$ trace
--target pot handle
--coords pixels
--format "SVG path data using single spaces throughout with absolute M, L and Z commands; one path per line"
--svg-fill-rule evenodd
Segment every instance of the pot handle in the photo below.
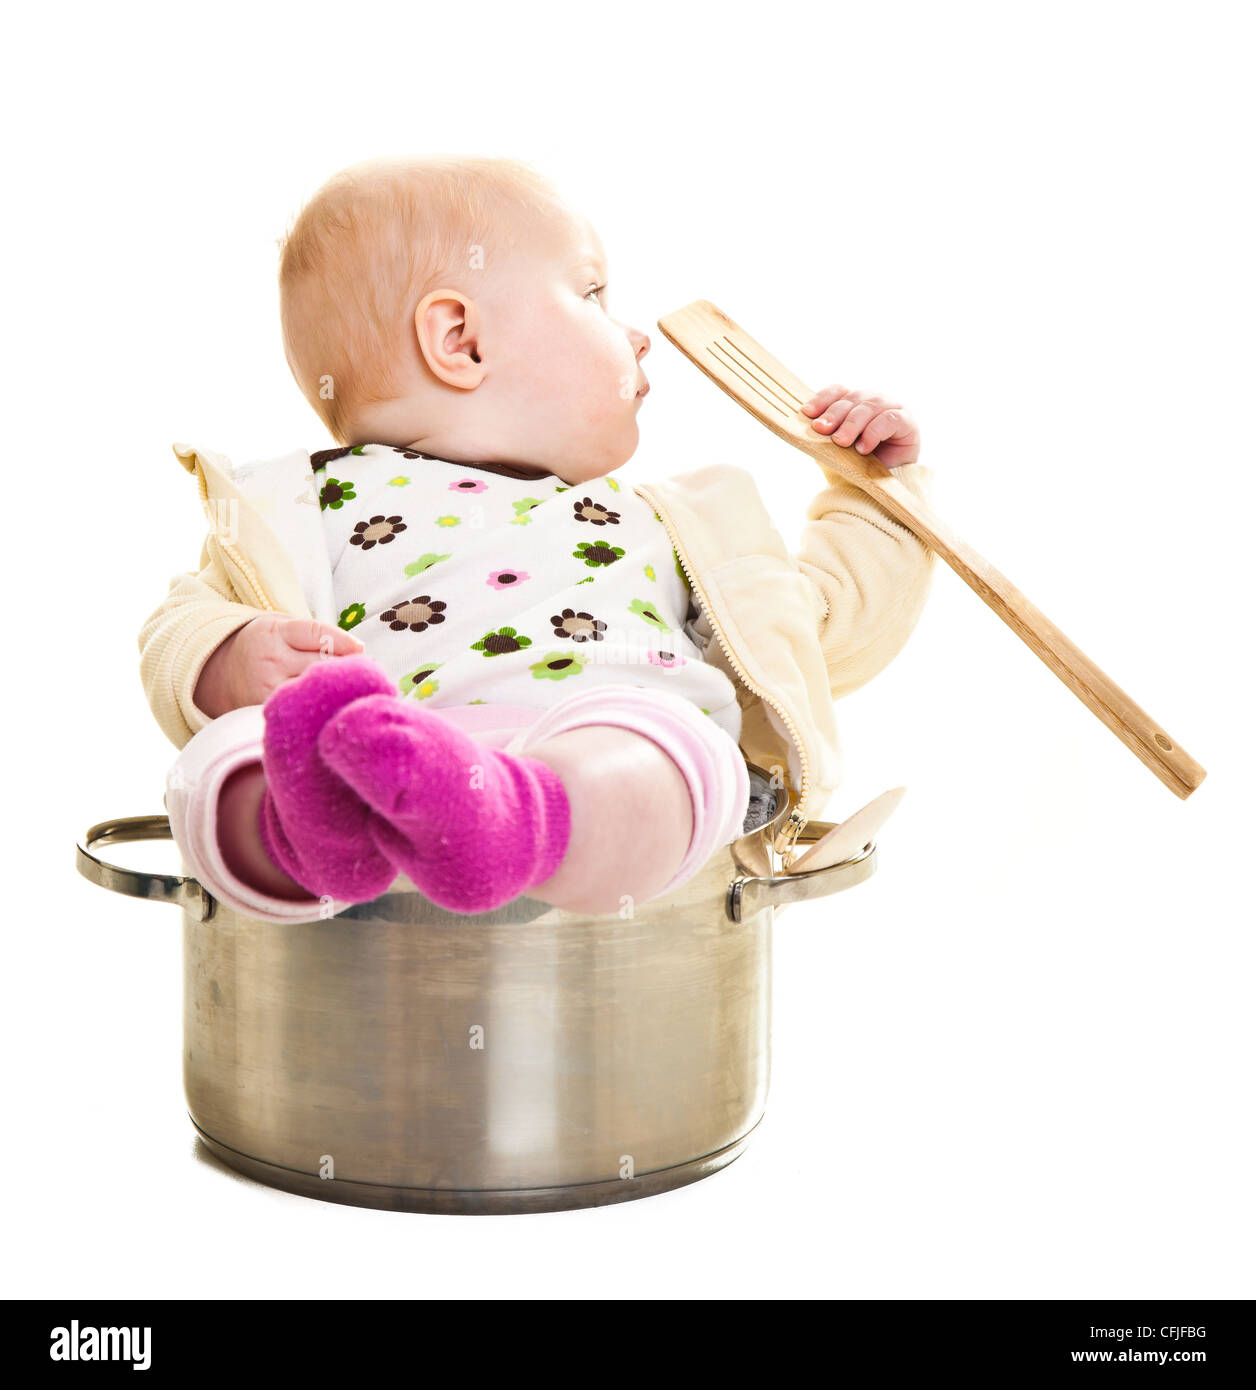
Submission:
M 92 852 L 96 848 L 115 843 L 168 840 L 173 839 L 168 815 L 151 815 L 112 819 L 92 826 L 76 846 L 76 866 L 80 874 L 98 886 L 127 896 L 174 904 L 191 913 L 194 920 L 205 921 L 212 915 L 215 900 L 196 879 L 184 876 L 143 873 L 106 862 Z
M 839 863 L 822 868 L 767 877 L 745 877 L 736 879 L 729 887 L 725 911 L 732 922 L 740 923 L 753 917 L 767 907 L 781 908 L 794 903 L 819 899 L 862 883 L 877 870 L 877 849 L 875 841 L 870 841 L 851 857 Z M 814 843 L 835 828 L 835 823 L 809 820 L 798 837 L 799 843 Z

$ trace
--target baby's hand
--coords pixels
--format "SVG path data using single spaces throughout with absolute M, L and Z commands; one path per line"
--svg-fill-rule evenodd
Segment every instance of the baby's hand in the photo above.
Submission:
M 804 413 L 813 417 L 812 424 L 817 432 L 829 435 L 840 445 L 853 446 L 858 452 L 871 455 L 888 468 L 916 462 L 919 456 L 920 436 L 916 423 L 900 404 L 888 402 L 884 397 L 832 385 L 819 391 L 801 407 Z
M 365 649 L 360 641 L 338 627 L 309 618 L 296 618 L 282 614 L 269 614 L 250 621 L 226 639 L 213 653 L 201 671 L 194 693 L 194 704 L 211 719 L 246 705 L 263 704 L 274 690 L 326 656 L 358 655 Z

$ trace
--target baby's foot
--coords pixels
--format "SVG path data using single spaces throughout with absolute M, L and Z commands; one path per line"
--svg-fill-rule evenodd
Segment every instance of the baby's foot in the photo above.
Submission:
M 570 809 L 559 775 L 539 760 L 484 747 L 436 713 L 391 697 L 373 695 L 355 701 L 329 719 L 318 739 L 320 757 L 376 812 L 369 828 L 376 847 L 432 901 L 448 910 L 468 913 L 491 911 L 551 877 L 564 857 L 570 835 Z
M 371 810 L 321 759 L 316 740 L 330 717 L 363 696 L 396 699 L 391 681 L 379 665 L 363 655 L 320 660 L 298 677 L 281 685 L 264 703 L 263 766 L 268 786 L 259 810 L 258 827 L 266 854 L 275 864 L 310 893 L 347 902 L 371 901 L 387 890 L 397 873 L 368 832 Z

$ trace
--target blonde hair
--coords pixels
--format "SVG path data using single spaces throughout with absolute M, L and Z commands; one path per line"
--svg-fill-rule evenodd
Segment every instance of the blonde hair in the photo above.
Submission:
M 339 444 L 347 443 L 354 412 L 363 405 L 395 399 L 400 387 L 398 369 L 409 338 L 414 310 L 425 293 L 446 283 L 474 294 L 481 285 L 486 258 L 511 246 L 519 231 L 520 214 L 551 213 L 564 205 L 555 187 L 530 165 L 509 158 L 436 155 L 372 160 L 351 166 L 332 176 L 305 205 L 280 243 L 279 286 L 284 352 L 299 387 Z

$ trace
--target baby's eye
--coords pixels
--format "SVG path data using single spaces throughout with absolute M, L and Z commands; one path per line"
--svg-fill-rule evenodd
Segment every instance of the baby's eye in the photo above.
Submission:
M 607 286 L 604 284 L 599 286 L 597 285 L 590 286 L 584 297 L 587 299 L 591 296 L 597 296 L 599 297 L 597 302 L 602 303 L 600 297 L 606 290 Z

